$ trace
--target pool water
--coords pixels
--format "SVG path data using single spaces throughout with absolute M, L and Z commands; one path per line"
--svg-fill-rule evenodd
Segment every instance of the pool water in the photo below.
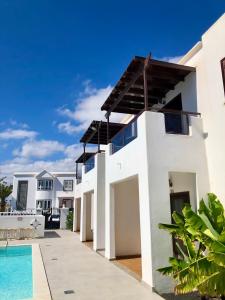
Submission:
M 0 247 L 0 300 L 12 300 L 31 299 L 33 295 L 33 290 L 32 267 L 32 245 L 27 245 L 23 246 L 16 246 Z

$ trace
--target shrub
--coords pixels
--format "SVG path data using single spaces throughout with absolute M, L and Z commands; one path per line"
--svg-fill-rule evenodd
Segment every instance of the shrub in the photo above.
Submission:
M 215 194 L 209 193 L 207 204 L 201 200 L 198 212 L 194 212 L 189 205 L 185 206 L 181 215 L 176 212 L 173 213 L 174 224 L 159 224 L 159 228 L 166 230 L 173 236 L 183 242 L 182 248 L 177 244 L 180 253 L 179 257 L 169 257 L 170 266 L 157 270 L 164 275 L 172 277 L 176 283 L 175 292 L 178 294 L 184 294 L 197 290 L 202 297 L 221 297 L 221 299 L 225 299 L 225 226 L 225 212 L 223 206 Z
M 66 225 L 66 227 L 67 229 L 72 231 L 73 229 L 73 213 L 74 212 L 70 211 L 67 216 Z

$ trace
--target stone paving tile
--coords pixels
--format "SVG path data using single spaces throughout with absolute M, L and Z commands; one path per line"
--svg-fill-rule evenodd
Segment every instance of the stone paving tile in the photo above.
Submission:
M 33 240 L 17 241 L 10 241 L 10 244 L 35 243 L 39 243 L 41 250 L 51 292 L 53 300 L 72 300 L 133 300 L 159 300 L 163 298 L 151 291 L 150 287 L 143 284 L 116 266 L 100 255 L 90 249 L 79 241 L 79 235 L 69 231 L 58 230 L 53 233 L 47 233 L 45 238 Z M 74 294 L 64 294 L 65 290 L 73 290 Z

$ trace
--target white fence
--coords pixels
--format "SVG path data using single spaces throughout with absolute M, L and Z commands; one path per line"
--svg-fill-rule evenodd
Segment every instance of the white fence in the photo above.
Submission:
M 29 214 L 17 213 L 9 212 L 11 213 L 1 213 L 0 216 L 0 239 L 2 239 L 6 240 L 7 235 L 9 239 L 13 238 L 17 239 L 24 238 L 30 238 L 35 236 L 38 237 L 44 237 L 44 226 L 45 220 L 44 216 L 40 215 Z

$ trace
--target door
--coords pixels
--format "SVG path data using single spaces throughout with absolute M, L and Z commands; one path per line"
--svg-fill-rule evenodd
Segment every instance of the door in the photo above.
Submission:
M 17 210 L 26 210 L 27 208 L 27 195 L 28 185 L 28 181 L 19 181 L 18 184 L 18 188 L 17 201 L 17 205 L 16 203 Z
M 190 195 L 188 191 L 184 192 L 174 193 L 170 194 L 171 215 L 172 224 L 174 221 L 172 217 L 172 213 L 175 211 L 181 214 L 183 209 L 186 204 L 190 204 Z M 179 257 L 180 253 L 180 252 L 177 245 L 178 244 L 183 251 L 186 252 L 186 248 L 184 246 L 182 241 L 178 239 L 173 237 L 173 248 L 174 256 Z

